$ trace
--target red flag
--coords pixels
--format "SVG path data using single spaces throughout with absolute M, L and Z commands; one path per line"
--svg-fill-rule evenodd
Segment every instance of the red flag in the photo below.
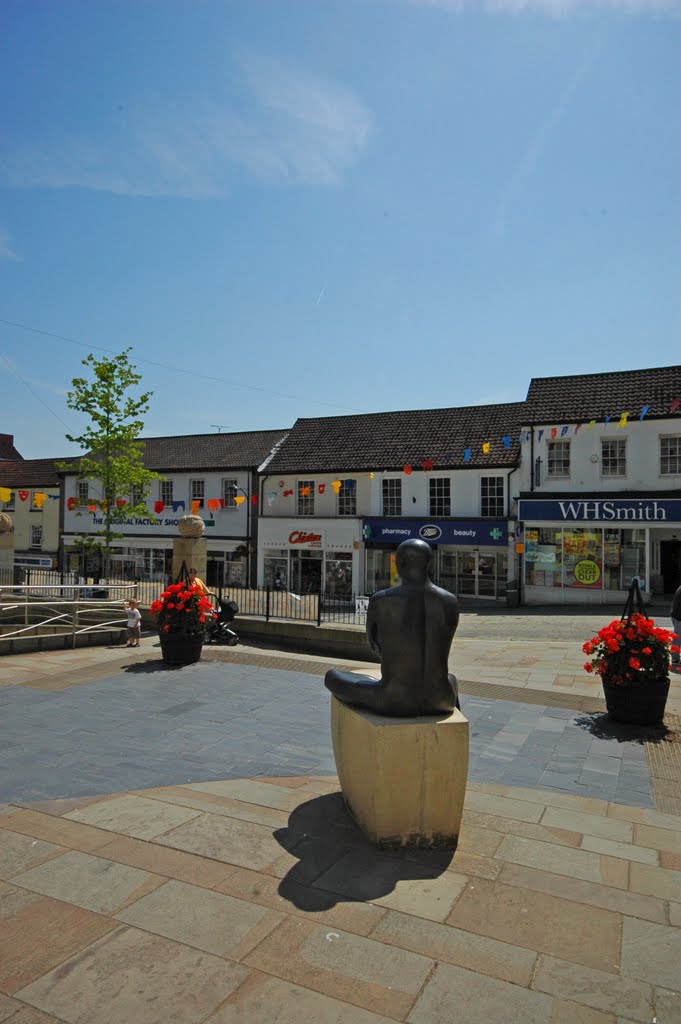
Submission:
M 676 412 L 681 402 L 680 398 L 675 398 L 671 403 L 670 407 L 670 411 L 672 414 Z
M 318 485 L 318 493 L 321 495 L 325 493 L 325 490 L 326 484 L 323 483 Z
M 157 500 L 154 504 L 154 510 L 157 514 L 163 512 L 165 507 L 165 503 L 161 500 Z
M 28 499 L 29 495 L 29 491 L 27 490 L 19 490 L 18 493 L 21 500 L 25 502 Z
M 127 505 L 127 501 L 124 499 L 116 499 L 116 506 L 120 508 L 121 507 L 125 507 L 123 506 Z
M 68 510 L 73 510 L 77 505 L 77 501 L 75 497 L 70 497 L 67 501 L 67 506 Z
M 557 434 L 557 428 L 551 428 L 551 438 L 554 440 Z
M 252 505 L 257 506 L 258 501 L 258 497 L 256 494 L 252 494 L 251 499 L 250 498 Z
M 433 469 L 434 464 L 432 459 L 425 459 L 421 464 L 424 471 L 429 471 Z
M 411 475 L 412 473 L 412 466 L 408 464 L 403 467 L 403 469 L 405 474 L 407 475 Z

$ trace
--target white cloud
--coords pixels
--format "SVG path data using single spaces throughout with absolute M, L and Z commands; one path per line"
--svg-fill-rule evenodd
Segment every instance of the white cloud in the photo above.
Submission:
M 8 245 L 11 236 L 4 230 L 0 229 L 0 260 L 4 260 L 14 262 L 20 262 L 21 258 Z
M 105 134 L 100 130 L 88 136 L 46 138 L 0 149 L 0 179 L 16 187 L 82 187 L 131 196 L 173 196 L 194 199 L 220 198 L 228 194 L 243 174 L 265 183 L 332 185 L 340 181 L 343 172 L 357 160 L 367 144 L 372 122 L 370 110 L 348 89 L 250 53 L 237 59 L 240 71 L 248 88 L 245 110 L 237 112 L 232 106 L 202 101 L 183 107 L 145 105 Z
M 610 11 L 634 14 L 643 13 L 664 13 L 681 14 L 681 0 L 408 0 L 415 6 L 438 8 L 454 12 L 467 10 L 518 14 L 523 13 L 539 13 L 554 17 L 560 17 L 584 11 Z

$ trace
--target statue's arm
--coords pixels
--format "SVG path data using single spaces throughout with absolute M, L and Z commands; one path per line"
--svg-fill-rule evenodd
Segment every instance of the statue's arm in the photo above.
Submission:
M 380 657 L 382 653 L 378 633 L 378 625 L 375 608 L 375 603 L 372 598 L 369 603 L 367 612 L 366 629 L 367 638 L 369 646 L 372 652 Z

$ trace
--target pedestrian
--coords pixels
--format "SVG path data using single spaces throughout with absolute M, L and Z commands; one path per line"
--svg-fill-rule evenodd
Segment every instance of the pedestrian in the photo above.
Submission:
M 281 571 L 277 570 L 274 577 L 273 586 L 274 591 L 281 591 L 283 588 L 283 582 L 281 578 L 280 572 Z
M 674 594 L 670 611 L 670 615 L 672 622 L 673 632 L 677 634 L 676 645 L 680 645 L 681 637 L 681 586 L 679 586 Z M 677 672 L 681 670 L 680 661 L 680 655 L 678 651 L 671 654 L 672 668 Z
M 209 592 L 206 585 L 196 574 L 196 569 L 191 567 L 188 571 L 189 575 L 188 585 L 191 586 L 198 585 L 202 591 L 206 596 Z
M 137 606 L 137 599 L 131 598 L 123 604 L 127 610 L 127 630 L 128 638 L 126 647 L 140 647 L 141 621 L 141 614 Z

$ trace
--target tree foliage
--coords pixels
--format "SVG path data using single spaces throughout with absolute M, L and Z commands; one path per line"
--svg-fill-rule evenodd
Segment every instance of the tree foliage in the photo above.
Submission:
M 130 362 L 127 349 L 112 358 L 97 359 L 91 354 L 81 362 L 91 371 L 89 377 L 77 377 L 72 380 L 72 389 L 67 396 L 67 407 L 88 416 L 90 421 L 79 436 L 66 435 L 68 440 L 79 445 L 85 452 L 78 464 L 78 479 L 88 479 L 96 493 L 88 498 L 88 512 L 94 506 L 103 519 L 103 526 L 95 535 L 101 538 L 100 547 L 105 553 L 107 572 L 111 543 L 122 536 L 115 528 L 130 517 L 141 516 L 156 521 L 144 502 L 151 482 L 160 475 L 145 468 L 143 458 L 143 443 L 138 439 L 144 425 L 142 418 L 148 410 L 153 391 L 135 395 L 132 389 L 136 389 L 142 378 Z M 59 469 L 73 470 L 72 464 L 62 463 Z M 138 491 L 137 501 L 133 501 L 131 495 Z

